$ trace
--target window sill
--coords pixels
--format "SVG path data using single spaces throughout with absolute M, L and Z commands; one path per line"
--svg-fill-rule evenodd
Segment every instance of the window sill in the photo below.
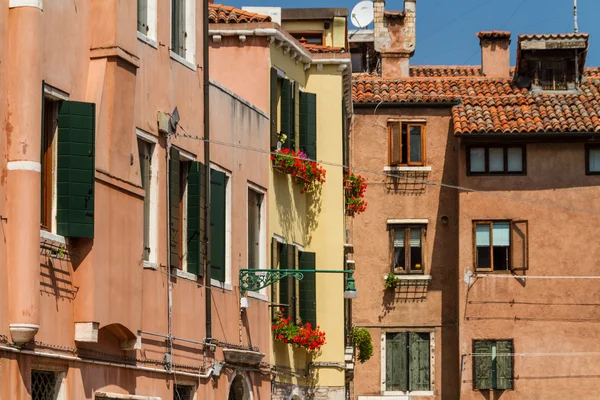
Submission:
M 406 396 L 407 400 L 413 396 L 434 396 L 434 392 L 432 391 L 420 391 L 400 392 L 392 392 L 384 391 L 382 396 Z
M 225 282 L 221 282 L 217 280 L 213 279 L 211 279 L 211 286 L 217 287 L 223 290 L 232 291 L 233 291 L 232 286 L 231 284 Z
M 52 233 L 47 231 L 41 230 L 40 231 L 40 239 L 43 239 L 66 245 L 66 238 L 63 236 Z
M 193 63 L 182 57 L 176 53 L 170 50 L 170 55 L 171 59 L 179 63 L 192 70 L 192 71 L 196 71 L 197 69 L 196 65 Z
M 414 273 L 415 274 L 394 274 L 394 275 L 398 280 L 415 281 L 428 281 L 432 280 L 432 276 L 430 275 L 426 275 Z M 384 281 L 387 277 L 387 275 L 384 275 Z
M 259 300 L 268 302 L 269 300 L 268 296 L 257 292 L 252 291 L 248 291 L 250 292 L 247 292 L 247 297 L 248 297 Z
M 144 269 L 148 269 L 157 270 L 158 269 L 158 265 L 149 261 L 143 261 L 143 267 Z
M 433 167 L 429 166 L 384 166 L 384 172 L 431 172 Z
M 138 31 L 137 32 L 137 39 L 141 41 L 156 49 L 158 48 L 158 42 L 154 40 L 149 37 Z
M 197 280 L 197 275 L 190 273 L 189 272 L 174 268 L 175 272 L 175 276 L 179 278 L 185 279 L 196 282 Z

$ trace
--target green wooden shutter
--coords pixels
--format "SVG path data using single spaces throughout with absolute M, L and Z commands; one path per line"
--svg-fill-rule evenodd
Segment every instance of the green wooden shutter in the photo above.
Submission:
M 278 74 L 276 68 L 271 68 L 270 73 L 270 144 L 271 148 L 275 148 L 277 146 L 278 138 L 278 132 L 277 128 L 278 124 Z
M 430 333 L 414 332 L 409 332 L 409 391 L 430 391 L 430 386 Z
M 147 0 L 137 0 L 137 30 L 141 33 L 145 35 L 148 33 L 147 25 L 148 27 L 147 18 Z
M 211 169 L 211 192 L 210 204 L 211 212 L 210 216 L 211 236 L 210 245 L 211 243 L 211 278 L 223 282 L 225 281 L 226 241 L 226 177 L 225 173 Z
M 293 105 L 292 86 L 290 80 L 284 79 L 282 83 L 281 96 L 281 132 L 287 135 L 287 140 L 283 147 L 291 148 L 291 142 L 293 138 L 292 114 L 293 110 Z
M 188 174 L 188 188 L 187 231 L 187 272 L 199 275 L 203 275 L 203 269 L 204 259 L 203 250 L 204 226 L 203 209 L 201 204 L 202 200 L 203 186 L 203 172 L 205 168 L 203 164 L 199 162 L 192 162 Z
M 95 144 L 95 104 L 71 101 L 62 101 L 59 108 L 58 129 L 57 220 L 57 228 L 58 234 L 69 237 L 94 238 L 94 214 Z
M 474 377 L 473 380 L 474 389 L 478 389 L 483 390 L 492 388 L 492 341 L 475 341 L 474 345 L 473 366 Z
M 291 302 L 291 281 L 292 277 L 288 277 L 279 281 L 279 304 L 286 304 L 283 306 L 284 310 L 282 314 L 284 318 L 292 317 L 292 310 L 293 306 Z M 290 258 L 289 254 L 290 248 L 287 244 L 279 244 L 280 248 L 279 257 L 280 269 L 293 269 L 293 265 L 294 264 L 290 265 Z
M 300 97 L 300 149 L 307 154 L 310 159 L 316 159 L 317 155 L 317 135 L 316 108 L 316 94 L 305 92 L 301 92 Z
M 407 353 L 407 335 L 404 331 L 399 333 L 386 333 L 386 391 L 404 391 L 408 390 L 408 373 L 407 368 L 408 364 Z
M 172 0 L 171 23 L 172 30 L 171 35 L 171 50 L 182 57 L 185 57 L 185 50 L 186 20 L 185 16 L 186 12 L 185 7 L 185 0 Z
M 496 372 L 497 376 L 496 383 L 496 389 L 503 390 L 509 390 L 513 389 L 513 356 L 508 354 L 513 354 L 512 341 L 496 341 Z
M 279 269 L 279 242 L 276 238 L 272 238 L 271 247 L 271 269 Z M 272 284 L 271 287 L 271 302 L 276 303 L 275 289 L 276 285 Z M 271 319 L 274 320 L 275 316 L 276 307 L 271 307 Z
M 299 315 L 302 322 L 305 323 L 309 322 L 314 327 L 316 327 L 316 274 L 311 272 L 312 273 L 304 273 L 304 277 L 299 283 Z M 299 269 L 314 270 L 316 265 L 316 254 L 312 252 L 299 252 Z
M 181 199 L 180 178 L 180 156 L 179 151 L 174 147 L 170 147 L 169 174 L 169 211 L 170 231 L 169 235 L 170 249 L 170 266 L 178 269 L 180 265 L 180 246 L 179 242 L 180 234 L 180 205 Z
M 140 173 L 142 186 L 145 192 L 144 201 L 143 218 L 144 216 L 143 229 L 143 258 L 145 261 L 149 261 L 150 251 L 150 244 L 149 240 L 150 234 L 149 218 L 150 214 L 150 203 L 151 189 L 150 185 L 151 179 L 151 164 L 152 144 L 146 142 L 138 138 L 137 142 L 140 166 Z

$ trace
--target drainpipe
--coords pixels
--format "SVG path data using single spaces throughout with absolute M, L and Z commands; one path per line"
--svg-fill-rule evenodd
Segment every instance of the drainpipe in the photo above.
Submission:
M 170 168 L 169 164 L 170 160 L 170 150 L 171 146 L 169 133 L 165 136 L 166 162 L 165 174 L 166 180 L 166 195 L 167 217 L 166 225 L 167 231 L 167 262 L 168 284 L 167 298 L 168 302 L 168 320 L 167 341 L 168 353 L 167 368 L 170 369 L 172 361 L 173 348 L 172 331 L 172 287 L 171 264 L 171 231 L 170 223 L 171 219 L 170 194 L 170 175 L 169 177 Z
M 205 290 L 206 324 L 206 342 L 210 342 L 212 338 L 212 313 L 211 290 L 211 260 L 210 237 L 210 140 L 210 126 L 209 121 L 210 117 L 209 100 L 209 49 L 208 45 L 209 37 L 209 21 L 208 17 L 209 7 L 209 0 L 203 0 L 203 82 L 204 130 L 204 152 L 205 176 L 204 188 L 205 192 L 205 224 L 204 228 L 205 234 L 204 240 L 205 244 Z
M 42 14 L 43 10 L 42 0 L 23 2 L 8 2 L 8 50 L 10 75 L 8 79 L 9 108 L 8 119 L 5 124 L 7 151 L 6 179 L 7 201 L 6 230 L 8 289 L 8 319 L 10 332 L 13 342 L 22 344 L 34 338 L 39 329 L 39 291 L 40 271 L 39 266 L 40 226 L 41 148 L 43 71 L 41 63 L 43 30 Z

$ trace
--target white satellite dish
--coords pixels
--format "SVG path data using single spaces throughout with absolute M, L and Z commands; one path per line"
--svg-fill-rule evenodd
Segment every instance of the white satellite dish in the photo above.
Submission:
M 360 29 L 368 27 L 368 25 L 372 23 L 374 19 L 373 2 L 366 0 L 365 1 L 361 1 L 354 6 L 351 13 L 351 24 Z

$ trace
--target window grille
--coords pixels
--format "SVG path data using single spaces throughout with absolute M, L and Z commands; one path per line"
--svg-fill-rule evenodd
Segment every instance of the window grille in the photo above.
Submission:
M 174 385 L 174 400 L 192 400 L 193 398 L 194 388 L 191 386 L 178 385 Z
M 32 400 L 55 400 L 55 395 L 56 377 L 54 372 L 48 371 L 39 371 L 33 370 L 31 374 L 31 390 Z

